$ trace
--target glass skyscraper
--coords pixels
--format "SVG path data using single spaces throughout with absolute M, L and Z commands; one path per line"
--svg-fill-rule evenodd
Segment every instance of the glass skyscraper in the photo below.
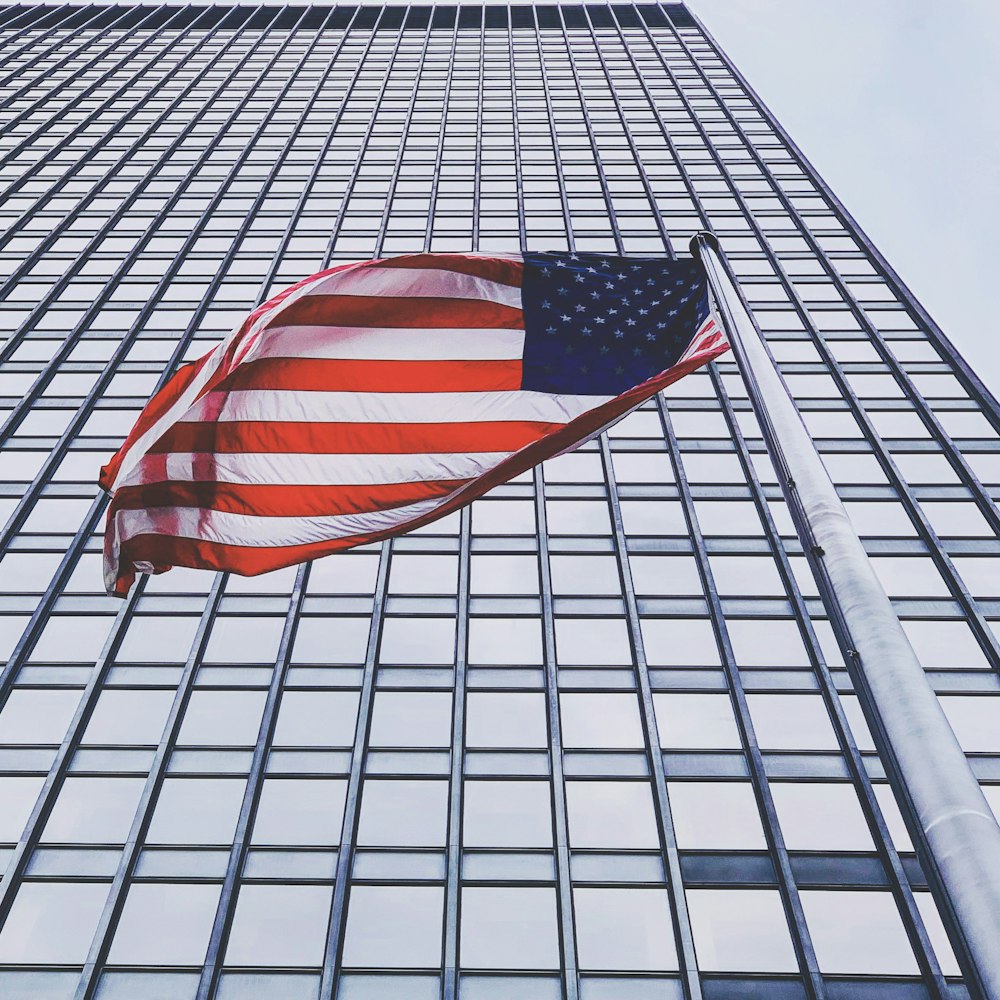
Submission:
M 669 3 L 572 6 L 7 6 L 0 9 L 0 410 L 0 854 L 0 996 L 22 1000 L 942 1000 L 968 996 L 795 535 L 739 374 L 729 357 L 679 383 L 595 441 L 507 484 L 463 512 L 396 540 L 250 580 L 179 569 L 140 582 L 124 602 L 104 595 L 100 559 L 104 499 L 94 481 L 150 394 L 182 361 L 200 356 L 268 294 L 331 263 L 410 251 L 575 250 L 681 256 L 699 228 L 718 234 L 827 465 L 986 793 L 1000 807 L 1000 512 L 1000 409 L 690 11 Z

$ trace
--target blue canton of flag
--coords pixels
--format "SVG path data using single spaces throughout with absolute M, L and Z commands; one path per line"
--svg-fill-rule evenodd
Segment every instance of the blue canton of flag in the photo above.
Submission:
M 525 253 L 522 296 L 525 330 L 522 389 L 549 393 L 617 395 L 666 370 L 676 363 L 710 315 L 705 271 L 694 260 L 619 257 L 576 253 Z

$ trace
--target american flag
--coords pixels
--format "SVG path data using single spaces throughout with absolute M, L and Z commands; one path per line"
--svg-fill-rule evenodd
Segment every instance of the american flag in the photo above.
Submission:
M 571 450 L 610 426 L 653 394 L 729 349 L 711 312 L 704 270 L 692 259 L 638 258 L 554 252 L 517 255 L 416 254 L 331 268 L 286 289 L 251 313 L 243 324 L 204 358 L 183 368 L 149 401 L 122 447 L 101 471 L 100 484 L 112 494 L 105 536 L 105 577 L 109 592 L 125 595 L 139 572 L 158 573 L 178 565 L 254 575 L 402 533 L 442 517 L 547 458 Z

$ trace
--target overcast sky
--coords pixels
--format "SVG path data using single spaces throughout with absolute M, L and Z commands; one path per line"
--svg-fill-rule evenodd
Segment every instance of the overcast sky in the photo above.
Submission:
M 1000 225 L 1000 119 L 1000 0 L 688 0 L 688 5 L 714 35 L 869 236 L 995 394 L 1000 395 L 1000 329 L 995 302 L 1000 276 L 997 240 Z

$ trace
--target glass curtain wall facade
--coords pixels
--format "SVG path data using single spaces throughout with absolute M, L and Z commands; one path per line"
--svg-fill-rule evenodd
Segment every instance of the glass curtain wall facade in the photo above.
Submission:
M 718 233 L 828 467 L 987 795 L 1000 804 L 999 571 L 1000 420 L 996 405 L 686 7 L 670 5 L 393 7 L 9 6 L 0 8 L 0 249 L 0 418 L 0 849 L 0 994 L 49 1000 L 682 1000 L 964 997 L 957 966 L 807 569 L 738 374 L 728 358 L 678 384 L 592 443 L 508 484 L 466 510 L 397 540 L 251 580 L 184 570 L 142 580 L 124 602 L 104 596 L 99 559 L 104 502 L 94 480 L 150 393 L 182 361 L 198 357 L 270 293 L 330 263 L 408 251 L 572 250 L 683 255 L 694 230 Z

